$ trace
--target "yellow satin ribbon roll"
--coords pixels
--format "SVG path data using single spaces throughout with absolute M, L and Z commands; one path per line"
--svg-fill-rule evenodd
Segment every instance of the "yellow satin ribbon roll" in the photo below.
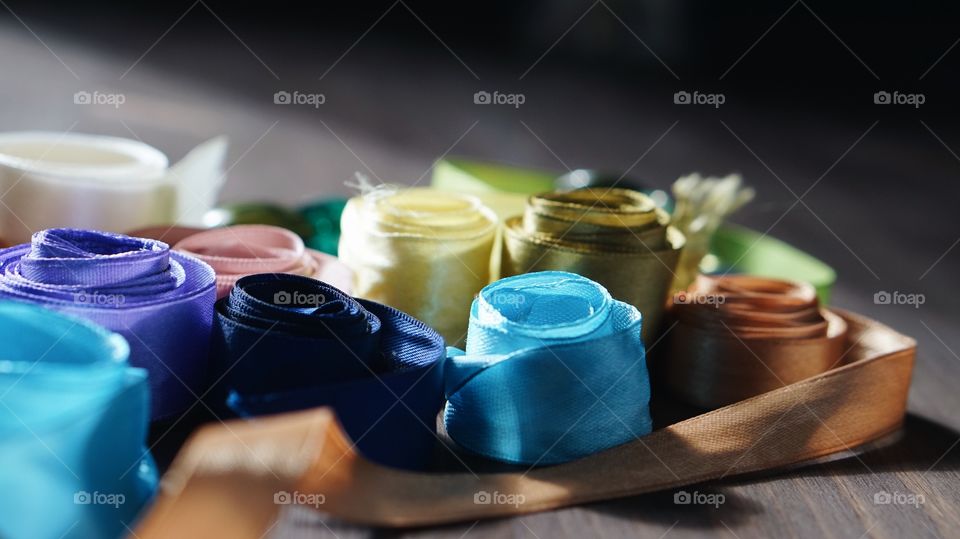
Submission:
M 684 240 L 682 233 L 669 226 L 669 216 L 644 194 L 627 189 L 611 188 L 587 188 L 563 193 L 547 193 L 530 197 L 523 215 L 506 219 L 505 226 L 501 270 L 502 277 L 543 270 L 560 270 L 580 274 L 601 284 L 608 289 L 613 297 L 638 307 L 643 317 L 642 337 L 648 345 L 658 329 Z
M 354 292 L 356 296 L 380 302 L 410 314 L 436 329 L 450 345 L 456 345 L 465 338 L 471 302 L 482 287 L 490 282 L 490 259 L 496 235 L 497 221 L 495 214 L 475 197 L 427 188 L 402 189 L 381 187 L 349 200 L 341 218 L 340 260 L 354 271 Z

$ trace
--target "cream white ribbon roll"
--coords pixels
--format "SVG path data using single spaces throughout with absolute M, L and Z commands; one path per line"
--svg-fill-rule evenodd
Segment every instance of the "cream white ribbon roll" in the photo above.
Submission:
M 29 242 L 32 233 L 47 228 L 70 227 L 122 232 L 151 225 L 175 223 L 199 225 L 203 214 L 214 204 L 223 180 L 223 164 L 228 143 L 224 137 L 214 138 L 193 149 L 185 158 L 171 167 L 162 152 L 142 142 L 116 137 L 54 132 L 0 132 L 0 237 L 13 244 Z

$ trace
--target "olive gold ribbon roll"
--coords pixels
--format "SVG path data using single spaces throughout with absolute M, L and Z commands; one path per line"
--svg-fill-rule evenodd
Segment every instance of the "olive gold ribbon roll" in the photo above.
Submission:
M 644 319 L 642 335 L 648 345 L 658 329 L 684 240 L 682 233 L 669 226 L 670 216 L 644 194 L 627 189 L 611 188 L 585 188 L 568 192 L 539 194 L 529 198 L 523 215 L 508 218 L 505 223 L 501 270 L 501 277 L 543 270 L 560 270 L 578 274 L 600 283 L 617 299 L 633 305 L 639 309 Z
M 349 200 L 342 215 L 338 258 L 354 272 L 353 292 L 356 296 L 382 303 L 408 313 L 437 330 L 451 346 L 459 342 L 466 336 L 470 305 L 477 293 L 490 282 L 490 260 L 496 235 L 497 221 L 495 214 L 475 197 L 427 188 L 398 188 L 381 186 Z
M 836 366 L 843 356 L 848 325 L 840 316 L 819 307 L 816 291 L 811 284 L 750 276 L 701 276 L 686 291 L 675 295 L 669 317 L 677 322 L 669 334 L 670 352 L 657 367 L 662 368 L 663 381 L 673 393 L 689 403 L 702 408 L 719 408 L 823 373 Z

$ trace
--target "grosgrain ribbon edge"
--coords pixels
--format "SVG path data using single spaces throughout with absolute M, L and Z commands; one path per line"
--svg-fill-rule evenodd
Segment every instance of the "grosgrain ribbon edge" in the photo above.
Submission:
M 278 509 L 267 496 L 272 489 L 325 494 L 324 512 L 347 521 L 378 526 L 409 527 L 524 514 L 660 490 L 740 474 L 779 469 L 873 442 L 895 431 L 903 421 L 917 342 L 882 324 L 853 313 L 834 310 L 849 322 L 852 360 L 823 374 L 665 427 L 643 438 L 570 463 L 535 469 L 526 474 L 431 474 L 411 473 L 376 465 L 355 454 L 331 410 L 322 408 L 260 421 L 261 428 L 233 424 L 203 428 L 185 447 L 167 476 L 170 487 L 137 530 L 137 537 L 153 539 L 195 534 L 201 529 L 230 530 L 237 537 L 257 538 L 275 520 Z M 279 458 L 272 467 L 284 475 L 268 482 L 263 467 L 236 447 L 235 435 Z M 482 490 L 524 494 L 524 504 L 475 504 L 472 495 Z M 307 461 L 280 457 L 288 454 L 310 455 Z M 241 496 L 234 491 L 241 483 L 248 490 Z M 798 443 L 797 434 L 806 431 L 805 443 Z M 674 478 L 667 461 L 681 472 Z M 744 432 L 753 432 L 754 440 L 741 438 Z M 206 515 L 205 519 L 188 519 L 189 514 Z

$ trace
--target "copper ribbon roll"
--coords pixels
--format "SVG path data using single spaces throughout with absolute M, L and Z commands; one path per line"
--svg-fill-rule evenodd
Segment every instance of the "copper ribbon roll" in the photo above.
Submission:
M 385 468 L 358 456 L 330 410 L 325 408 L 265 418 L 253 423 L 232 422 L 205 427 L 184 447 L 165 479 L 158 501 L 136 530 L 137 538 L 224 537 L 258 539 L 272 526 L 283 506 L 275 502 L 279 492 L 285 500 L 323 501 L 315 507 L 332 516 L 353 522 L 381 526 L 419 526 L 517 515 L 673 488 L 746 473 L 775 470 L 851 449 L 895 432 L 903 420 L 917 343 L 877 322 L 848 312 L 834 312 L 848 324 L 845 355 L 839 365 L 827 372 L 747 400 L 670 425 L 637 440 L 573 462 L 514 473 L 471 474 L 467 473 L 425 474 Z M 475 503 L 475 496 L 481 492 L 510 494 L 523 503 Z
M 501 267 L 501 277 L 543 270 L 561 270 L 579 274 L 604 285 L 614 298 L 631 304 L 639 309 L 643 317 L 643 339 L 648 344 L 657 332 L 684 240 L 682 233 L 669 226 L 669 216 L 644 194 L 626 189 L 585 188 L 563 193 L 546 193 L 530 197 L 523 215 L 506 219 Z
M 718 408 L 825 372 L 837 364 L 843 354 L 847 325 L 842 318 L 819 306 L 815 289 L 810 284 L 749 276 L 705 276 L 701 275 L 688 290 L 675 295 L 670 311 L 670 319 L 676 323 L 669 332 L 670 350 L 656 367 L 664 383 L 675 394 L 690 404 L 707 409 Z

